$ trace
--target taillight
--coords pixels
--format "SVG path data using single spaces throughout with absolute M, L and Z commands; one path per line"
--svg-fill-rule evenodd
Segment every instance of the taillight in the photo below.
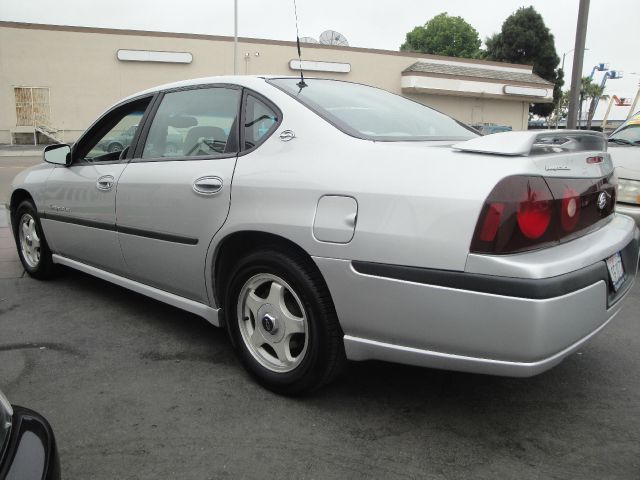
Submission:
M 600 221 L 612 213 L 615 201 L 615 186 L 610 182 L 611 178 L 599 179 L 585 179 L 547 178 L 532 176 L 511 176 L 499 182 L 489 195 L 480 214 L 471 245 L 471 251 L 477 253 L 511 253 L 535 249 L 555 244 L 596 227 Z M 598 205 L 602 193 L 607 199 L 605 207 Z

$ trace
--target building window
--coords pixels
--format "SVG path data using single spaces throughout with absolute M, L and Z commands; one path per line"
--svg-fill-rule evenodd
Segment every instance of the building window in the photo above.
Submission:
M 45 126 L 50 124 L 49 88 L 43 87 L 14 87 L 16 107 L 16 126 Z

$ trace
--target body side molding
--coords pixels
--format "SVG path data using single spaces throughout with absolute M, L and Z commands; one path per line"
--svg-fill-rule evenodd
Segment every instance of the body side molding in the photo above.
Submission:
M 49 220 L 94 228 L 131 235 L 144 237 L 159 240 L 190 245 L 198 245 L 198 239 L 174 234 L 152 231 L 125 226 L 74 217 L 48 213 L 43 213 L 42 218 Z

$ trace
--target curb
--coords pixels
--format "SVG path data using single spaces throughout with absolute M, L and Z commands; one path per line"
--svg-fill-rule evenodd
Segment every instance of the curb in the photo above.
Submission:
M 9 157 L 30 156 L 41 156 L 43 151 L 42 149 L 38 150 L 6 150 L 2 149 L 4 150 L 0 150 L 0 157 Z

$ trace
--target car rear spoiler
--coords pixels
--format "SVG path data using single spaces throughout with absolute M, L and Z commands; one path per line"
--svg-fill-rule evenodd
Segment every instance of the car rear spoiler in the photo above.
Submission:
M 531 131 L 503 132 L 479 137 L 452 145 L 452 148 L 466 152 L 513 156 L 523 156 L 567 152 L 592 151 L 606 152 L 607 147 L 607 138 L 602 132 L 579 130 L 537 130 Z

